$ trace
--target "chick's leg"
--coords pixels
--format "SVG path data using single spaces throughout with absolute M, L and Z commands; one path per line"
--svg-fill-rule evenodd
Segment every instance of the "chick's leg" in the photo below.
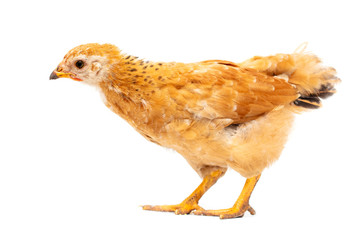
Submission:
M 209 188 L 215 184 L 220 177 L 224 174 L 226 170 L 222 169 L 218 170 L 215 170 L 204 176 L 202 183 L 196 188 L 194 192 L 183 201 L 179 204 L 173 205 L 155 205 L 157 206 L 147 205 L 143 206 L 143 209 L 146 210 L 158 211 L 167 212 L 175 212 L 175 214 L 187 214 L 193 211 L 194 210 L 203 210 L 198 204 L 198 202 L 203 195 Z
M 259 173 L 259 175 L 247 179 L 244 186 L 242 191 L 239 197 L 235 203 L 232 208 L 227 209 L 215 210 L 198 210 L 193 214 L 199 215 L 214 216 L 218 216 L 222 219 L 225 219 L 238 217 L 242 217 L 246 211 L 248 211 L 253 215 L 255 214 L 255 210 L 249 205 L 249 199 L 252 192 L 255 186 L 261 175 Z

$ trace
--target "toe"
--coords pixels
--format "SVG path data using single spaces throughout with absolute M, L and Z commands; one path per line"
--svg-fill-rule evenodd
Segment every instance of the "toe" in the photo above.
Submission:
M 222 219 L 227 219 L 232 218 L 243 217 L 245 212 L 248 211 L 253 215 L 255 214 L 255 210 L 251 207 L 249 206 L 246 208 L 237 209 L 239 208 L 233 208 L 217 210 L 208 210 L 200 209 L 193 212 L 194 215 L 216 216 L 219 216 L 221 220 Z
M 228 213 L 220 214 L 219 217 L 221 219 L 229 219 L 233 218 L 242 217 L 244 216 L 244 213 L 241 213 L 237 212 L 235 213 Z
M 178 215 L 181 215 L 188 214 L 193 211 L 196 210 L 205 210 L 196 203 L 190 203 L 192 204 L 184 203 L 180 203 L 182 204 L 172 205 L 154 205 L 156 206 L 150 205 L 146 205 L 142 206 L 143 210 L 157 211 L 166 212 L 173 212 Z
M 255 215 L 256 213 L 256 212 L 250 205 L 248 211 L 249 211 L 251 215 Z
M 141 207 L 143 208 L 143 210 L 157 211 L 166 212 L 174 212 L 176 209 L 177 208 L 173 205 L 145 205 Z

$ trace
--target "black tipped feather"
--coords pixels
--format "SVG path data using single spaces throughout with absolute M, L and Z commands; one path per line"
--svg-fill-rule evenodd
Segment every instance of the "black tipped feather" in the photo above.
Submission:
M 314 99 L 309 100 L 308 98 L 303 98 L 301 97 L 299 98 L 293 102 L 295 105 L 301 107 L 311 109 L 316 109 L 320 107 L 321 106 L 320 102 L 320 99 L 318 99 L 319 101 L 310 101 Z
M 318 90 L 318 94 L 317 94 L 320 98 L 325 99 L 331 96 L 335 93 L 336 93 L 336 91 L 333 85 L 329 84 L 325 85 L 322 85 L 320 89 Z
M 333 85 L 329 83 L 323 85 L 314 93 L 307 95 L 303 95 L 293 102 L 296 106 L 312 109 L 316 109 L 320 107 L 321 107 L 321 99 L 324 99 L 329 97 L 333 95 L 336 91 Z

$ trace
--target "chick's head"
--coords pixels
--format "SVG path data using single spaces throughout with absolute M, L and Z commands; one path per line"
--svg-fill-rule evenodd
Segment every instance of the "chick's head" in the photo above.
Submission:
M 54 71 L 50 74 L 50 80 L 61 78 L 69 78 L 77 81 L 81 81 L 88 84 L 95 85 L 104 80 L 108 75 L 112 65 L 120 56 L 120 50 L 116 46 L 109 44 L 102 44 L 92 43 L 78 46 L 74 48 L 67 53 L 62 61 Z

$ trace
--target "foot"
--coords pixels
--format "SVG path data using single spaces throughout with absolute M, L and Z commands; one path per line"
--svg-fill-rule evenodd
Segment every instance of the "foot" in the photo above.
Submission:
M 179 204 L 175 205 L 160 205 L 154 206 L 150 205 L 146 205 L 142 207 L 145 210 L 157 211 L 168 212 L 175 212 L 175 214 L 188 214 L 195 210 L 203 211 L 204 209 L 199 206 L 198 202 L 203 195 L 210 187 L 214 185 L 219 178 L 226 172 L 226 169 L 218 167 L 210 167 L 208 168 L 203 168 L 209 170 L 203 172 L 204 177 L 202 183 L 196 188 L 192 194 Z
M 251 215 L 255 215 L 256 212 L 255 211 L 249 204 L 246 204 L 240 207 L 233 207 L 228 209 L 214 210 L 197 210 L 194 212 L 192 212 L 196 215 L 215 216 L 219 216 L 221 220 L 222 219 L 227 219 L 232 218 L 241 217 L 246 213 L 244 212 L 249 211 Z
M 153 206 L 151 205 L 146 205 L 142 206 L 143 210 L 159 211 L 164 212 L 173 212 L 178 215 L 181 215 L 188 214 L 195 210 L 198 211 L 204 211 L 204 209 L 200 207 L 197 203 L 184 201 L 184 202 L 181 203 L 176 205 L 157 205 Z

